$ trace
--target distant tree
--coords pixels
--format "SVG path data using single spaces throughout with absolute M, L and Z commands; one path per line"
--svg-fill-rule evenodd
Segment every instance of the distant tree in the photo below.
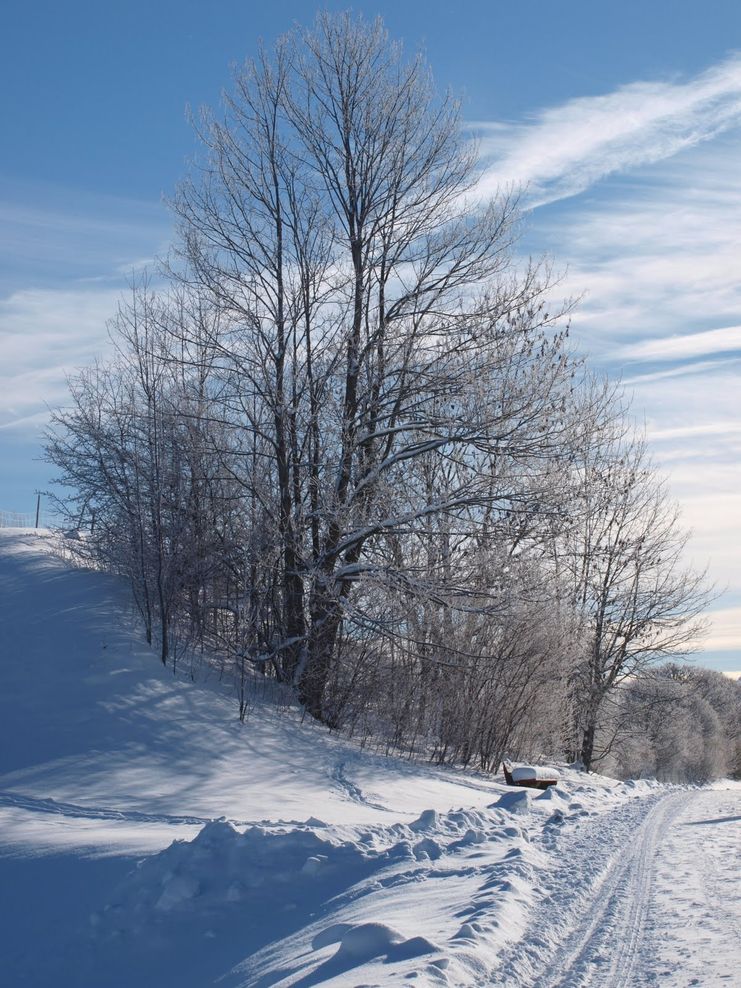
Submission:
M 652 776 L 664 781 L 681 782 L 704 782 L 726 775 L 738 775 L 739 728 L 741 709 L 741 685 L 712 670 L 674 664 L 669 664 L 643 673 L 631 680 L 620 692 L 619 701 L 622 729 L 618 743 L 614 744 L 608 765 L 620 777 Z
M 571 599 L 580 616 L 585 658 L 577 668 L 572 684 L 575 754 L 588 770 L 604 753 L 594 749 L 600 720 L 618 687 L 652 665 L 694 650 L 705 627 L 701 616 L 713 594 L 706 584 L 704 574 L 694 573 L 686 567 L 684 552 L 689 535 L 680 526 L 679 512 L 650 463 L 643 440 L 621 437 L 606 445 L 583 445 L 577 468 L 578 483 L 576 521 L 561 544 L 561 562 L 572 580 Z
M 731 679 L 718 671 L 692 665 L 669 664 L 658 671 L 661 675 L 682 683 L 688 696 L 693 696 L 708 704 L 718 719 L 722 736 L 719 752 L 723 773 L 735 778 L 741 778 L 741 682 Z

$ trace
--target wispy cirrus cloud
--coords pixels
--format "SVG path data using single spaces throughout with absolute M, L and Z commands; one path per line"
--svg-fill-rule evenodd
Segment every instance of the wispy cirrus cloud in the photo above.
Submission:
M 114 314 L 117 301 L 132 272 L 152 262 L 152 258 L 166 247 L 170 232 L 170 223 L 162 204 L 141 202 L 59 188 L 41 183 L 28 184 L 0 179 L 0 424 L 5 436 L 36 434 L 46 418 L 45 406 L 61 402 L 66 394 L 65 375 L 107 348 L 106 321 Z
M 714 360 L 699 361 L 695 360 L 665 369 L 641 373 L 622 378 L 623 385 L 629 388 L 677 377 L 685 377 L 695 374 L 705 374 L 725 368 L 733 367 L 741 363 L 741 356 L 735 358 Z
M 36 432 L 45 419 L 45 404 L 61 403 L 66 393 L 66 374 L 88 362 L 107 347 L 106 321 L 114 314 L 122 285 L 106 286 L 81 285 L 65 289 L 36 289 L 19 291 L 0 301 L 0 348 L 3 358 L 0 374 L 0 428 Z
M 712 634 L 703 647 L 707 653 L 723 653 L 714 657 L 715 664 L 737 662 L 741 655 L 741 632 L 732 607 L 741 602 L 741 585 L 738 562 L 741 549 L 741 410 L 739 406 L 739 375 L 735 369 L 721 366 L 707 373 L 644 382 L 635 387 L 634 411 L 645 413 L 647 436 L 653 457 L 661 471 L 668 475 L 671 491 L 682 507 L 682 523 L 692 532 L 685 559 L 698 570 L 707 569 L 709 578 L 723 594 L 712 616 Z
M 165 208 L 158 202 L 143 202 L 60 188 L 41 183 L 29 184 L 0 177 L 0 293 L 9 294 L 22 288 L 35 288 L 66 284 L 73 280 L 95 282 L 128 272 L 165 250 L 170 236 L 170 224 Z
M 577 194 L 605 176 L 665 159 L 741 124 L 741 56 L 736 54 L 687 81 L 636 81 L 604 95 L 575 98 L 558 106 L 542 109 L 521 123 L 471 123 L 471 128 L 479 133 L 481 150 L 488 163 L 481 180 L 480 191 L 486 195 L 502 185 L 528 185 L 528 198 L 534 206 Z
M 650 437 L 653 442 L 717 435 L 718 436 L 741 435 L 741 417 L 740 419 L 715 422 L 706 422 L 695 425 L 690 425 L 672 428 L 656 429 L 651 430 Z
M 641 340 L 622 347 L 616 356 L 629 360 L 641 361 L 652 360 L 676 360 L 701 357 L 711 354 L 741 350 L 741 326 L 731 326 L 694 333 L 673 335 L 660 338 Z

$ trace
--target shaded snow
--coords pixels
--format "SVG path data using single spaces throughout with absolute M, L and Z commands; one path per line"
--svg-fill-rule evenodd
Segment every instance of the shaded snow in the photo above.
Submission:
M 121 614 L 128 598 L 116 580 L 101 574 L 72 569 L 48 555 L 46 537 L 0 529 L 0 618 L 4 686 L 0 699 L 0 824 L 5 845 L 50 852 L 80 846 L 93 853 L 143 852 L 162 848 L 175 836 L 192 837 L 206 821 L 222 816 L 241 823 L 331 817 L 334 822 L 366 823 L 412 818 L 431 806 L 445 809 L 456 803 L 488 804 L 498 787 L 488 779 L 431 768 L 422 771 L 404 761 L 359 752 L 357 747 L 332 737 L 326 730 L 259 704 L 244 726 L 237 722 L 235 697 L 226 685 L 213 682 L 196 686 L 162 668 Z

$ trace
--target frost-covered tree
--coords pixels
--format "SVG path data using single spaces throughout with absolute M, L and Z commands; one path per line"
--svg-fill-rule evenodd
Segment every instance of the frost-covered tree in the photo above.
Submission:
M 654 776 L 664 781 L 683 782 L 703 782 L 726 775 L 738 776 L 739 726 L 741 722 L 741 686 L 716 671 L 684 665 L 670 664 L 641 674 L 625 685 L 618 698 L 621 729 L 607 764 L 620 777 Z
M 245 446 L 255 443 L 275 494 L 275 538 L 280 546 L 279 609 L 282 636 L 279 675 L 298 684 L 300 697 L 314 717 L 330 719 L 323 702 L 342 621 L 357 584 L 378 569 L 412 579 L 407 559 L 390 557 L 383 552 L 390 533 L 423 531 L 434 516 L 459 517 L 474 529 L 490 509 L 520 510 L 524 495 L 513 482 L 513 463 L 543 463 L 563 446 L 570 371 L 560 338 L 548 332 L 555 318 L 544 308 L 548 273 L 531 266 L 517 275 L 509 258 L 517 215 L 515 199 L 505 194 L 484 207 L 473 194 L 478 176 L 474 147 L 461 134 L 457 104 L 449 97 L 438 97 L 422 58 L 407 59 L 378 21 L 322 14 L 310 30 L 295 32 L 237 72 L 221 118 L 206 112 L 198 129 L 205 149 L 200 165 L 173 202 L 181 223 L 178 275 L 228 315 L 229 329 L 214 343 L 231 376 L 230 414 L 242 422 Z M 409 466 L 422 456 L 457 466 L 455 481 L 432 492 L 417 486 Z
M 69 404 L 54 414 L 47 442 L 47 457 L 60 471 L 59 481 L 70 493 L 59 504 L 68 526 L 85 527 L 85 537 L 76 544 L 78 554 L 127 577 L 150 643 L 157 632 L 162 663 L 168 662 L 175 619 L 186 637 L 202 638 L 208 621 L 208 610 L 232 560 L 238 530 L 232 480 L 224 471 L 224 443 L 213 409 L 209 380 L 212 369 L 207 354 L 191 352 L 187 361 L 181 349 L 173 360 L 169 327 L 173 321 L 181 328 L 210 318 L 205 311 L 188 311 L 183 295 L 157 296 L 144 281 L 134 287 L 109 326 L 115 356 L 107 363 L 98 363 L 71 378 Z M 179 619 L 187 613 L 187 628 Z
M 574 755 L 588 769 L 603 754 L 594 747 L 598 728 L 617 687 L 655 663 L 694 651 L 704 627 L 701 615 L 712 595 L 702 575 L 688 569 L 683 555 L 689 534 L 681 528 L 678 509 L 651 465 L 643 440 L 623 436 L 606 444 L 584 444 L 575 466 L 577 483 L 575 520 L 559 544 L 559 559 L 572 584 L 571 599 L 580 617 L 585 657 L 573 677 Z
M 681 534 L 638 446 L 619 445 L 622 411 L 610 386 L 591 384 L 567 345 L 566 306 L 552 306 L 549 267 L 512 259 L 519 212 L 511 192 L 482 203 L 475 146 L 461 130 L 458 104 L 436 92 L 424 61 L 390 42 L 380 21 L 322 13 L 310 30 L 297 29 L 236 71 L 221 113 L 204 112 L 197 123 L 201 154 L 172 202 L 180 228 L 160 293 L 141 283 L 113 321 L 114 357 L 72 379 L 70 405 L 57 414 L 47 448 L 69 491 L 68 517 L 90 529 L 81 544 L 97 563 L 127 575 L 150 640 L 158 633 L 162 661 L 174 661 L 170 644 L 186 637 L 236 672 L 242 718 L 252 669 L 294 689 L 308 713 L 330 725 L 385 738 L 388 745 L 494 770 L 504 753 L 531 755 L 556 747 L 570 718 L 585 764 L 595 760 L 594 738 L 606 697 L 645 664 L 685 647 L 702 601 L 699 581 L 680 572 Z

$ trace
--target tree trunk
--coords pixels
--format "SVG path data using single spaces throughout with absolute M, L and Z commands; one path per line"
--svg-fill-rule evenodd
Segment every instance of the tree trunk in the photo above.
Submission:
M 323 588 L 315 592 L 311 612 L 311 625 L 309 631 L 305 665 L 299 681 L 299 699 L 311 716 L 331 727 L 337 726 L 331 713 L 325 709 L 324 696 L 329 676 L 342 614 L 342 602 Z
M 582 736 L 579 754 L 579 759 L 582 763 L 586 771 L 590 771 L 592 765 L 594 754 L 594 747 L 596 728 L 596 714 L 590 712 L 589 721 L 583 731 Z

